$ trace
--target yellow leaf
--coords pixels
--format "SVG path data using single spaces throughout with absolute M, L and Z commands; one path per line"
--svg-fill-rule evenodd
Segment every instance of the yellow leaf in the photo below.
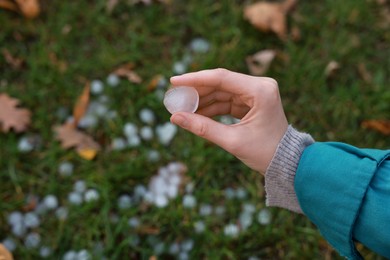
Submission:
M 13 257 L 11 253 L 7 250 L 3 244 L 0 244 L 0 260 L 13 260 Z
M 90 160 L 94 159 L 97 154 L 98 151 L 94 149 L 84 148 L 86 149 L 77 149 L 77 152 L 79 156 L 86 160 Z
M 79 121 L 84 115 L 88 107 L 89 101 L 90 89 L 90 85 L 91 84 L 87 83 L 82 93 L 79 97 L 75 105 L 73 113 L 74 121 L 74 127 L 76 127 Z

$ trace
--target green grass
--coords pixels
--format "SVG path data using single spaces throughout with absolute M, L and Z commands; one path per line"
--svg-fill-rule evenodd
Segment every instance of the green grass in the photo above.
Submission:
M 301 1 L 288 24 L 300 27 L 302 36 L 301 40 L 281 42 L 275 35 L 259 32 L 243 19 L 242 10 L 245 1 L 216 1 L 202 0 L 178 1 L 166 6 L 161 4 L 128 6 L 123 0 L 110 15 L 105 12 L 105 1 L 43 1 L 43 14 L 36 20 L 28 21 L 15 14 L 0 10 L 0 46 L 25 62 L 20 70 L 13 69 L 0 54 L 0 91 L 20 99 L 23 106 L 31 110 L 33 121 L 27 134 L 38 134 L 42 139 L 42 147 L 27 154 L 18 152 L 17 145 L 22 135 L 11 133 L 0 135 L 0 241 L 12 233 L 6 221 L 8 213 L 22 208 L 29 193 L 43 197 L 48 193 L 58 196 L 61 205 L 68 206 L 67 197 L 75 180 L 82 179 L 101 193 L 100 202 L 77 207 L 69 206 L 69 215 L 66 221 L 59 221 L 51 215 L 46 215 L 37 231 L 41 235 L 42 243 L 53 248 L 56 259 L 70 249 L 79 250 L 85 248 L 92 252 L 97 242 L 104 244 L 103 254 L 110 259 L 147 259 L 154 253 L 150 242 L 157 238 L 167 244 L 189 238 L 195 239 L 195 247 L 190 254 L 191 259 L 245 259 L 255 255 L 264 259 L 303 259 L 340 258 L 330 248 L 313 225 L 304 217 L 279 209 L 271 209 L 273 217 L 271 224 L 266 226 L 256 223 L 234 240 L 223 235 L 223 226 L 237 220 L 243 201 L 238 200 L 226 201 L 223 192 L 226 187 L 244 187 L 248 192 L 247 202 L 255 203 L 257 210 L 264 207 L 263 177 L 247 168 L 226 152 L 181 130 L 170 146 L 162 146 L 156 141 L 143 143 L 141 147 L 118 152 L 104 149 L 94 161 L 84 161 L 72 150 L 62 150 L 55 138 L 51 127 L 62 122 L 55 113 L 61 106 L 71 110 L 86 81 L 97 78 L 104 79 L 117 65 L 131 61 L 144 80 L 140 86 L 123 81 L 119 87 L 105 90 L 112 101 L 110 107 L 118 112 L 118 118 L 89 131 L 106 148 L 112 138 L 121 135 L 124 122 L 140 123 L 138 113 L 141 108 L 148 107 L 155 110 L 158 124 L 169 120 L 169 115 L 155 95 L 147 90 L 148 83 L 157 74 L 171 77 L 173 63 L 183 57 L 190 41 L 197 36 L 208 40 L 212 47 L 208 53 L 197 56 L 192 70 L 220 67 L 247 73 L 245 57 L 263 49 L 271 48 L 282 52 L 288 59 L 275 61 L 267 75 L 277 79 L 289 121 L 299 129 L 309 132 L 319 141 L 333 140 L 347 142 L 360 147 L 390 148 L 390 140 L 381 134 L 360 128 L 361 121 L 367 119 L 388 119 L 390 108 L 390 45 L 390 32 L 381 26 L 380 7 L 372 1 L 356 0 Z M 183 209 L 180 196 L 164 208 L 138 206 L 119 213 L 119 223 L 110 223 L 110 215 L 117 211 L 116 200 L 119 195 L 131 191 L 139 183 L 146 184 L 161 166 L 176 160 L 184 162 L 189 168 L 187 175 L 196 184 L 195 195 L 199 204 L 226 205 L 227 211 L 224 217 L 200 217 L 197 210 Z M 159 231 L 153 236 L 127 227 L 127 218 L 138 215 L 144 227 Z M 36 259 L 39 251 L 26 249 L 22 240 L 18 240 L 18 246 L 14 254 L 16 259 Z M 75 164 L 75 171 L 71 177 L 63 178 L 58 175 L 58 165 L 65 159 Z M 331 78 L 324 77 L 324 69 L 332 59 L 340 64 L 340 70 Z M 159 163 L 148 163 L 145 153 L 152 148 L 162 153 Z M 208 227 L 203 234 L 194 234 L 193 222 L 203 219 Z M 364 64 L 373 78 L 365 82 L 359 72 L 358 64 Z M 380 259 L 375 254 L 363 248 L 365 259 Z M 140 238 L 139 245 L 129 247 L 129 243 L 137 232 Z M 52 56 L 67 65 L 65 71 L 53 60 Z

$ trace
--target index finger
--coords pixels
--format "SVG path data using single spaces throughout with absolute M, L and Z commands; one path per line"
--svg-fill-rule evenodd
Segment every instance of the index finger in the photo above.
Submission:
M 176 86 L 180 85 L 191 86 L 196 88 L 200 95 L 204 95 L 209 93 L 215 90 L 219 90 L 228 92 L 239 95 L 247 94 L 249 90 L 252 92 L 254 87 L 258 86 L 261 81 L 261 78 L 230 71 L 226 69 L 213 69 L 211 70 L 206 70 L 184 74 L 179 76 L 175 76 L 171 78 L 171 83 Z

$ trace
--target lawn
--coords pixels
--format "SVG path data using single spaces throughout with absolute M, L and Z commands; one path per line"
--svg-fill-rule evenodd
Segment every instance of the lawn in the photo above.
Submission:
M 25 133 L 0 133 L 0 241 L 12 248 L 15 259 L 72 259 L 72 253 L 83 259 L 147 259 L 154 257 L 166 259 L 341 259 L 322 237 L 313 224 L 304 217 L 285 210 L 265 207 L 264 180 L 260 174 L 249 169 L 235 158 L 216 146 L 178 128 L 170 142 L 164 143 L 158 132 L 169 120 L 170 115 L 163 106 L 161 96 L 168 86 L 164 81 L 181 70 L 190 71 L 220 67 L 249 74 L 245 58 L 263 49 L 275 49 L 278 53 L 266 75 L 277 79 L 288 119 L 296 128 L 311 133 L 317 141 L 342 141 L 359 147 L 390 148 L 390 139 L 381 133 L 361 127 L 363 120 L 390 119 L 390 38 L 389 21 L 383 11 L 390 6 L 379 1 L 355 0 L 300 1 L 288 20 L 289 27 L 300 28 L 300 38 L 281 40 L 274 34 L 259 31 L 243 18 L 243 7 L 251 1 L 218 1 L 204 0 L 172 1 L 167 4 L 156 2 L 150 5 L 134 4 L 121 0 L 110 14 L 106 9 L 106 1 L 44 1 L 41 14 L 37 19 L 28 20 L 17 14 L 0 9 L 0 91 L 20 100 L 22 106 L 32 112 L 32 123 Z M 82 130 L 100 144 L 101 149 L 93 160 L 85 160 L 73 149 L 63 149 L 52 128 L 67 120 L 86 83 L 95 82 L 90 102 L 95 104 L 95 123 Z M 142 197 L 153 177 L 163 173 L 167 165 L 172 171 L 181 167 L 173 162 L 181 162 L 188 168 L 179 175 L 180 185 L 169 201 L 153 203 Z M 142 80 L 141 84 L 108 76 L 118 67 L 129 63 Z M 120 146 L 129 134 L 129 124 L 144 132 L 139 144 Z M 23 61 L 20 66 L 14 66 L 5 58 L 4 50 Z M 327 76 L 324 70 L 331 61 L 337 61 L 339 68 Z M 366 259 L 382 259 L 371 251 L 358 246 Z M 195 41 L 208 45 L 207 51 L 197 51 L 193 46 Z M 34 140 L 34 146 L 23 149 L 25 140 Z M 99 91 L 98 83 L 103 82 L 103 90 Z M 24 224 L 19 223 L 20 213 Z M 10 225 L 10 219 L 18 225 Z

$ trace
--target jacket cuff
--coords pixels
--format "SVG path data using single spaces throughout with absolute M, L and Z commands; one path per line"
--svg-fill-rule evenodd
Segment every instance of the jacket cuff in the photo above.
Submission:
M 294 187 L 294 181 L 296 172 L 301 155 L 306 147 L 315 142 L 309 134 L 299 132 L 290 125 L 278 146 L 271 162 L 265 174 L 266 205 L 284 208 L 299 213 L 303 213 L 297 198 Z

